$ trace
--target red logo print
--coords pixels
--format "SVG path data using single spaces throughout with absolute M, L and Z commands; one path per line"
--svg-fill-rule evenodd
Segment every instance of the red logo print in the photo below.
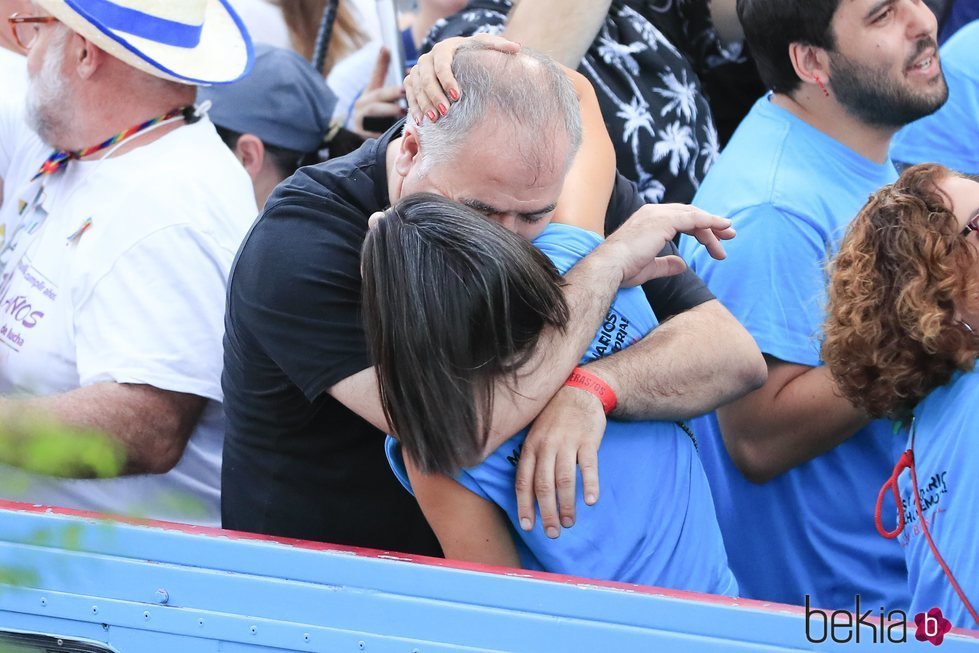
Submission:
M 945 634 L 951 630 L 952 626 L 950 622 L 944 617 L 940 608 L 936 607 L 931 609 L 926 613 L 919 613 L 913 618 L 916 625 L 915 638 L 920 642 L 928 641 L 937 646 L 942 644 Z

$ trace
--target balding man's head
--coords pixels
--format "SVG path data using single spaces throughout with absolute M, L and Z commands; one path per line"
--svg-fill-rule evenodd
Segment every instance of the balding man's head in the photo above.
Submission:
M 525 49 L 517 54 L 502 53 L 476 41 L 459 49 L 453 58 L 452 71 L 463 91 L 462 97 L 452 105 L 451 110 L 435 124 L 427 121 L 413 127 L 421 144 L 423 166 L 449 161 L 461 147 L 480 147 L 470 139 L 476 133 L 484 137 L 487 127 L 512 146 L 512 156 L 518 157 L 531 169 L 547 172 L 556 167 L 567 166 L 580 144 L 582 131 L 579 103 L 572 85 L 557 64 L 544 55 Z
M 417 192 L 432 192 L 460 202 L 525 237 L 532 238 L 541 232 L 552 217 L 568 168 L 581 142 L 582 130 L 579 103 L 571 83 L 554 61 L 528 50 L 509 55 L 476 44 L 456 50 L 452 68 L 463 95 L 437 123 L 409 124 L 400 144 L 393 171 L 392 200 Z

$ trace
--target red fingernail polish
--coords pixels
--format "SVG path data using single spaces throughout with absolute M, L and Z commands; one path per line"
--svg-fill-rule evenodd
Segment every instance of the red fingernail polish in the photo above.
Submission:
M 453 101 L 457 101 L 459 98 L 459 92 L 455 89 L 450 89 L 449 94 L 451 98 Z
M 444 116 L 447 114 L 447 110 L 445 106 L 444 105 L 440 103 L 438 106 L 438 110 L 441 115 Z
M 437 116 L 434 110 L 430 110 L 427 115 L 432 122 L 436 121 Z

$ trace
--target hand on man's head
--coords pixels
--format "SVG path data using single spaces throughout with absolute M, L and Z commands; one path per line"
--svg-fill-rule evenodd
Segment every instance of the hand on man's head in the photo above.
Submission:
M 409 112 L 417 123 L 421 123 L 426 115 L 433 122 L 447 113 L 451 103 L 458 100 L 464 91 L 459 85 L 452 72 L 452 61 L 456 51 L 462 46 L 475 41 L 498 51 L 513 54 L 519 51 L 520 45 L 503 37 L 486 34 L 478 34 L 471 37 L 453 37 L 436 44 L 430 52 L 421 56 L 405 78 L 404 87 Z

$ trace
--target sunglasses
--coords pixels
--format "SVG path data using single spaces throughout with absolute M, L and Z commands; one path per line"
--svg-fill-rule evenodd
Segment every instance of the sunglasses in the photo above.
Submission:
M 20 48 L 26 52 L 34 45 L 38 37 L 41 25 L 58 22 L 58 19 L 52 16 L 23 16 L 16 13 L 7 18 L 15 41 Z

